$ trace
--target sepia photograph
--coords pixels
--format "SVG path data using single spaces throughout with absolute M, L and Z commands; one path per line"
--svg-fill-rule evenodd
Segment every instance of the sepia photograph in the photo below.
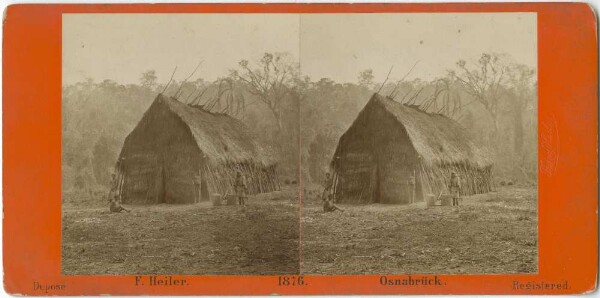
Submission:
M 181 275 L 258 275 L 473 274 L 534 274 L 538 272 L 538 168 L 537 13 L 377 13 L 133 14 L 62 14 L 62 217 L 61 272 L 66 275 L 176 274 Z
M 310 78 L 302 108 L 303 157 L 302 178 L 305 195 L 302 201 L 302 271 L 307 274 L 355 275 L 364 274 L 488 274 L 533 273 L 538 272 L 537 177 L 537 18 L 535 13 L 478 13 L 472 14 L 428 13 L 424 14 L 366 14 L 312 15 L 301 18 L 301 70 Z
M 298 132 L 297 105 L 287 103 L 292 100 L 291 84 L 298 76 L 298 21 L 294 15 L 210 14 L 64 14 L 63 19 L 63 206 L 62 270 L 64 274 L 79 275 L 169 274 L 192 275 L 278 275 L 299 273 L 298 143 L 294 141 Z

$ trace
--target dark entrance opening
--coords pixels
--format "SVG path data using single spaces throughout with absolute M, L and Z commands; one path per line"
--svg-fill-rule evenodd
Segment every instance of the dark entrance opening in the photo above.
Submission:
M 164 164 L 160 166 L 160 171 L 158 184 L 159 186 L 157 202 L 160 203 L 166 203 L 166 180 L 165 169 Z

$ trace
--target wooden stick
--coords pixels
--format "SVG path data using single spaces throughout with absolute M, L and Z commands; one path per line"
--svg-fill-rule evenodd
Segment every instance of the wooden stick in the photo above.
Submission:
M 202 91 L 201 92 L 201 93 L 192 100 L 191 104 L 194 105 L 195 105 L 197 101 L 198 103 L 199 104 L 202 97 L 209 88 L 207 87 Z
M 170 79 L 167 84 L 161 92 L 161 94 L 165 94 L 163 93 L 165 92 L 172 81 L 174 75 L 177 69 L 177 66 L 176 66 L 172 74 Z
M 393 65 L 392 65 L 386 77 L 386 78 L 376 93 L 378 94 L 384 86 L 388 79 L 390 74 L 391 74 L 393 67 Z
M 417 60 L 405 75 L 398 81 L 397 81 L 396 85 L 392 91 L 389 96 L 393 98 L 395 98 L 396 95 L 394 93 L 399 86 L 399 84 L 403 82 L 404 80 L 412 71 L 419 62 L 419 60 Z
M 179 92 L 182 88 L 184 84 L 185 83 L 186 83 L 188 79 L 192 77 L 196 71 L 203 62 L 205 60 L 201 60 L 191 74 L 183 81 L 182 81 L 180 86 L 178 90 L 177 90 L 175 94 L 175 98 L 178 98 L 178 94 Z
M 424 87 L 423 87 L 409 99 L 406 104 L 412 104 L 416 99 L 419 94 L 423 91 Z
M 196 92 L 197 88 L 194 84 L 194 90 L 188 94 L 184 100 L 187 104 L 189 98 Z

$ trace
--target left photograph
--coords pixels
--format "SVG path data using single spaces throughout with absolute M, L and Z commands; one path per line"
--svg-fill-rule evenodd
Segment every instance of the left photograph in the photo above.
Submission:
M 299 105 L 302 98 L 294 88 L 301 79 L 299 72 L 299 21 L 297 16 L 272 14 L 173 15 L 161 14 L 63 14 L 62 50 L 62 273 L 68 275 L 122 275 L 145 274 L 218 275 L 278 275 L 299 273 L 299 228 L 298 173 Z

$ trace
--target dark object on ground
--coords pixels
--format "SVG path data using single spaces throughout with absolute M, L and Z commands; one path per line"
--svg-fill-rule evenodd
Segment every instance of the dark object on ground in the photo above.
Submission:
M 345 211 L 337 207 L 333 202 L 333 196 L 330 194 L 327 199 L 323 200 L 323 208 L 324 212 L 332 212 L 338 210 L 342 212 Z
M 110 211 L 113 212 L 118 213 L 122 211 L 131 212 L 131 211 L 121 206 L 121 204 L 116 200 L 111 200 L 109 206 Z
M 230 206 L 239 204 L 238 203 L 238 197 L 234 195 L 228 195 L 224 198 L 226 198 L 226 205 Z
M 451 206 L 452 204 L 452 196 L 450 195 L 445 194 L 440 196 L 441 206 Z
M 215 206 L 222 206 L 223 202 L 222 203 L 223 199 L 222 196 L 219 194 L 213 194 L 211 197 L 212 205 Z

